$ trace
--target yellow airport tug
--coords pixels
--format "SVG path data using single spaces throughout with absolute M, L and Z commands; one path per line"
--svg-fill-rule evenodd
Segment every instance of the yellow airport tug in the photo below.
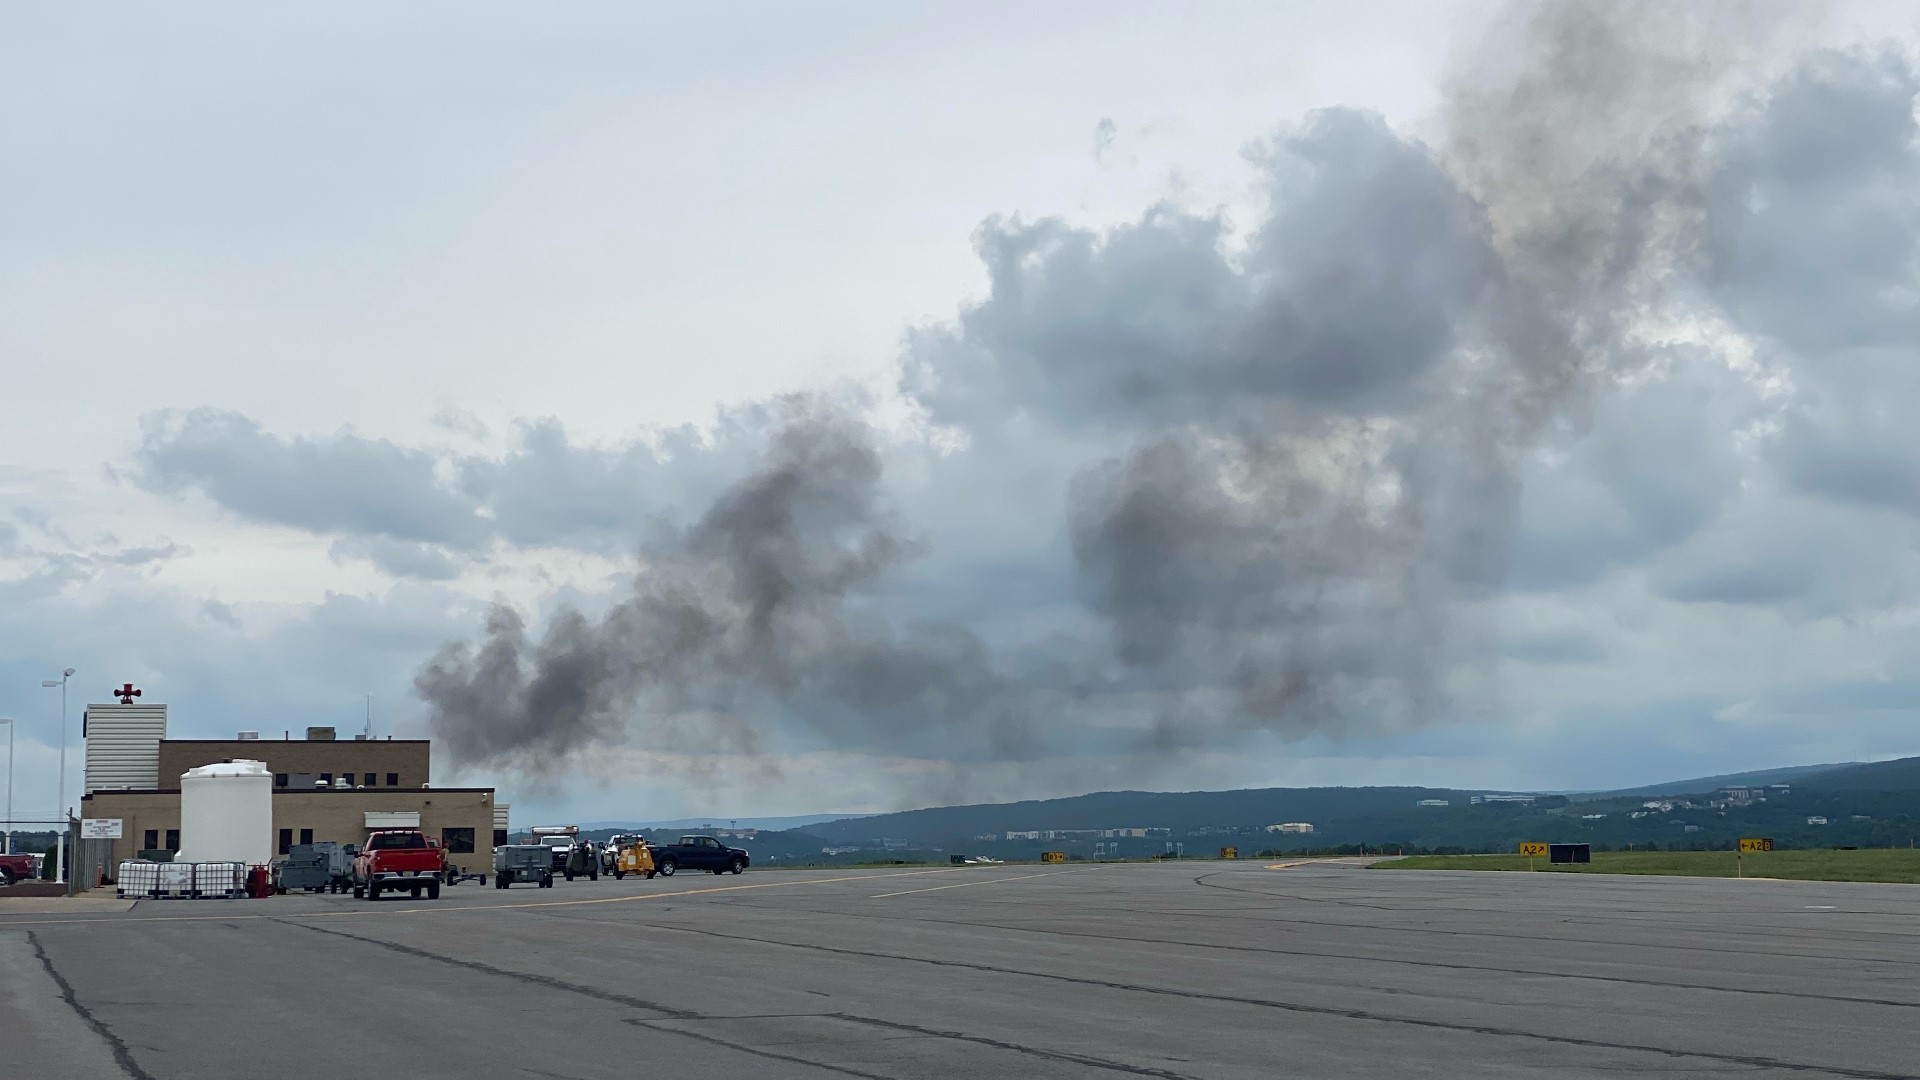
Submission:
M 656 870 L 650 851 L 644 839 L 636 836 L 625 839 L 618 849 L 613 871 L 614 877 L 618 880 L 629 874 L 643 874 L 648 880 L 655 876 Z

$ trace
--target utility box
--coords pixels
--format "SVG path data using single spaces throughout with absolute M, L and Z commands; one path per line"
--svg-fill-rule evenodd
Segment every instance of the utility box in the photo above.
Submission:
M 1558 864 L 1591 863 L 1591 848 L 1590 844 L 1582 843 L 1578 844 L 1549 844 L 1548 855 L 1550 864 Z

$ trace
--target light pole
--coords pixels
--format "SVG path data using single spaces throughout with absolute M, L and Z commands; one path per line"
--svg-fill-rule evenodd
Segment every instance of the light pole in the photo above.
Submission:
M 13 854 L 12 842 L 13 784 L 14 728 L 14 721 L 9 718 L 0 718 L 0 724 L 6 725 L 8 734 L 7 792 L 6 799 L 5 854 Z
M 75 673 L 75 668 L 65 668 L 60 680 L 43 680 L 42 687 L 49 688 L 57 686 L 61 689 L 61 728 L 60 735 L 58 791 L 60 822 L 60 831 L 55 853 L 56 881 L 65 882 L 64 850 L 67 838 L 67 814 L 64 802 L 67 700 L 67 683 Z

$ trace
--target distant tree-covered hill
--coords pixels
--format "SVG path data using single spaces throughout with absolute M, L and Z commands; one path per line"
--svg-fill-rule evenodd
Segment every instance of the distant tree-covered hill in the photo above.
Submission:
M 1822 771 L 1795 782 L 1796 787 L 1814 791 L 1833 792 L 1849 791 L 1866 792 L 1920 792 L 1920 756 L 1885 761 L 1841 766 Z
M 1464 804 L 1473 792 L 1413 787 L 1355 787 L 1351 788 L 1282 788 L 1200 792 L 1102 792 L 1068 798 L 922 809 L 807 826 L 804 831 L 830 841 L 853 842 L 885 837 L 932 843 L 1019 830 L 1065 830 L 1140 827 L 1188 830 L 1200 828 L 1353 818 L 1411 810 L 1420 800 L 1441 799 Z
M 931 808 L 814 824 L 799 832 L 826 845 L 880 846 L 883 841 L 1026 858 L 1048 847 L 1076 852 L 1093 838 L 1006 839 L 1009 831 L 1145 829 L 1169 830 L 1165 837 L 1131 839 L 1121 853 L 1142 854 L 1173 841 L 1185 841 L 1196 853 L 1217 844 L 1260 851 L 1366 845 L 1437 849 L 1505 850 L 1521 840 L 1582 840 L 1602 846 L 1716 847 L 1746 835 L 1769 835 L 1794 846 L 1906 844 L 1920 831 L 1920 757 L 1878 763 L 1814 765 L 1705 777 L 1608 792 L 1540 796 L 1532 805 L 1470 802 L 1479 791 L 1415 787 L 1284 788 L 1182 792 L 1114 791 L 1058 799 Z M 1749 806 L 1718 806 L 1720 789 L 1786 783 L 1793 789 Z M 1268 825 L 1310 821 L 1312 834 L 1268 832 Z M 1683 805 L 1648 811 L 1643 801 L 1671 799 Z M 1445 800 L 1445 806 L 1419 806 L 1428 800 Z
M 1609 791 L 1571 793 L 1571 797 L 1577 801 L 1636 796 L 1650 797 L 1704 792 L 1737 786 L 1758 786 L 1800 783 L 1814 776 L 1855 767 L 1859 763 L 1834 763 L 1777 768 L 1680 780 Z

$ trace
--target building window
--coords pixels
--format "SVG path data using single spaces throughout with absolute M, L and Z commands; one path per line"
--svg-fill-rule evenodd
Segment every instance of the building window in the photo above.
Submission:
M 493 846 L 498 847 L 508 845 L 508 830 L 502 829 L 495 829 L 493 832 Z
M 144 850 L 154 850 L 159 848 L 160 835 L 158 829 L 150 829 L 144 831 Z
M 333 779 L 333 774 L 329 772 L 320 774 L 320 781 L 330 786 Z
M 283 828 L 278 831 L 278 853 L 282 855 L 289 854 L 292 843 L 292 830 L 288 828 Z
M 471 828 L 443 828 L 442 833 L 442 848 L 449 853 L 473 853 L 475 849 L 475 830 Z
M 275 774 L 275 783 L 276 787 L 287 787 L 289 783 L 289 774 Z
M 386 774 L 386 786 L 393 787 L 399 786 L 399 774 L 390 772 Z
M 363 786 L 368 787 L 372 787 L 376 785 L 376 774 L 372 773 L 365 773 L 363 781 Z
M 177 829 L 168 829 L 165 834 L 165 840 L 164 849 L 171 851 L 178 852 L 180 845 L 180 831 Z
M 312 828 L 302 828 L 300 832 L 299 842 L 304 845 L 311 845 L 314 841 Z

